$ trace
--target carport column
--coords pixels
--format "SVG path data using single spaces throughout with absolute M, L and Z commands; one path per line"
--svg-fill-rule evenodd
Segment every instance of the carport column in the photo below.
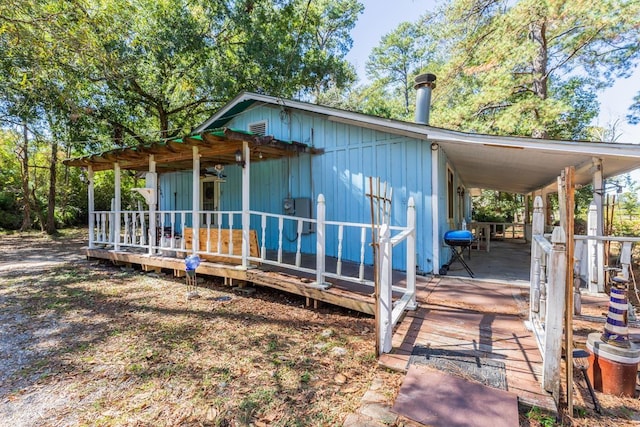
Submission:
M 94 176 L 93 166 L 89 165 L 87 169 L 88 185 L 88 203 L 89 225 L 89 241 L 88 245 L 89 249 L 93 249 L 95 247 L 94 243 L 95 239 L 95 216 L 94 212 L 95 208 Z
M 592 160 L 593 162 L 593 180 L 592 182 L 594 190 L 593 197 L 593 202 L 595 203 L 597 216 L 595 227 L 597 236 L 603 236 L 603 196 L 605 193 L 604 185 L 602 160 L 594 157 Z M 596 245 L 597 279 L 598 292 L 604 292 L 604 241 L 597 241 Z
M 439 274 L 440 265 L 439 256 L 440 245 L 439 228 L 439 179 L 439 154 L 438 156 L 439 146 L 437 143 L 431 143 L 431 210 L 432 220 L 432 261 L 433 269 L 432 273 L 435 275 Z
M 114 232 L 113 234 L 114 250 L 119 250 L 120 243 L 121 221 L 121 175 L 120 166 L 118 162 L 114 162 L 114 185 L 115 189 L 114 200 L 114 208 L 113 208 L 115 217 L 114 220 Z
M 544 227 L 543 234 L 552 224 L 552 207 L 549 201 L 549 189 L 542 189 L 541 193 L 542 197 L 544 212 Z
M 532 235 L 531 208 L 530 204 L 532 203 L 532 198 L 531 194 L 526 194 L 524 197 L 524 204 L 525 202 L 524 211 L 524 228 L 523 232 L 524 234 L 525 242 L 530 242 L 532 238 L 531 235 Z
M 250 174 L 250 150 L 248 142 L 243 141 L 243 156 L 245 164 L 242 170 L 242 268 L 248 268 L 248 257 L 250 253 Z
M 598 270 L 599 271 L 598 240 L 587 240 L 588 270 L 588 291 L 596 294 L 599 290 L 598 278 L 599 276 Z M 587 217 L 587 235 L 594 237 L 598 235 L 597 229 L 598 217 L 598 212 L 595 200 L 594 199 L 589 206 Z
M 155 253 L 155 249 L 153 248 L 157 245 L 156 238 L 157 234 L 156 213 L 158 197 L 158 184 L 156 179 L 155 182 L 155 188 L 153 188 L 153 197 L 151 203 L 149 203 L 149 223 L 148 238 L 149 246 L 148 253 L 151 255 Z M 156 164 L 154 155 L 149 155 L 149 172 L 155 175 L 156 173 Z
M 200 232 L 199 228 L 200 216 L 199 212 L 200 208 L 200 155 L 198 146 L 192 146 L 193 154 L 193 165 L 192 182 L 193 180 L 192 197 L 192 253 L 196 255 L 199 250 L 199 238 Z M 183 228 L 182 235 L 184 239 L 184 230 L 185 224 L 181 224 Z

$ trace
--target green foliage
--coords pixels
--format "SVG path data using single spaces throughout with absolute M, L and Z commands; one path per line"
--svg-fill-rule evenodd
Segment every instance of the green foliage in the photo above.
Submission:
M 22 221 L 22 216 L 15 200 L 12 194 L 4 193 L 0 193 L 0 230 L 13 230 L 18 229 Z
M 473 211 L 472 216 L 475 221 L 484 222 L 513 222 L 522 217 L 524 209 L 524 201 L 522 195 L 487 190 L 483 190 L 480 196 L 473 197 Z
M 55 175 L 46 168 L 62 159 L 57 153 L 64 153 L 63 157 L 74 157 L 122 146 L 146 143 L 186 133 L 222 104 L 244 90 L 264 91 L 277 96 L 311 98 L 326 90 L 350 85 L 355 79 L 354 69 L 344 59 L 352 43 L 349 33 L 363 7 L 357 0 L 265 0 L 212 2 L 207 0 L 94 0 L 16 0 L 0 3 L 0 63 L 0 127 L 20 130 L 8 154 L 22 143 L 27 154 L 42 153 L 28 160 L 30 170 L 21 175 L 3 168 L 0 177 L 9 185 L 22 175 L 34 189 L 33 194 L 23 194 L 20 181 L 14 190 L 25 202 L 31 197 L 34 210 L 58 222 L 73 222 L 86 218 L 85 186 L 78 182 L 79 173 L 54 166 Z M 97 209 L 108 209 L 113 191 L 103 196 L 97 186 Z M 123 206 L 135 206 L 137 201 L 126 187 L 123 192 Z M 22 125 L 27 136 L 22 138 Z
M 422 41 L 424 40 L 421 36 L 422 26 L 403 21 L 396 29 L 382 37 L 380 44 L 373 49 L 366 64 L 367 76 L 381 85 L 384 92 L 389 95 L 395 95 L 403 100 L 405 115 L 410 112 L 410 101 L 413 89 L 413 77 L 422 64 L 430 60 L 430 55 Z
M 367 68 L 372 84 L 394 89 L 386 93 L 411 107 L 403 90 L 414 75 L 429 71 L 438 75 L 437 86 L 433 93 L 432 125 L 482 133 L 575 139 L 589 139 L 588 124 L 597 113 L 596 91 L 613 83 L 612 76 L 625 77 L 637 62 L 640 54 L 636 24 L 640 11 L 639 3 L 627 0 L 612 0 L 593 4 L 586 2 L 542 2 L 534 0 L 451 0 L 441 4 L 436 11 L 427 13 L 415 23 L 403 23 L 383 38 L 371 55 Z
M 538 422 L 541 426 L 546 427 L 553 427 L 557 425 L 555 419 L 553 415 L 534 406 L 527 413 L 527 419 Z

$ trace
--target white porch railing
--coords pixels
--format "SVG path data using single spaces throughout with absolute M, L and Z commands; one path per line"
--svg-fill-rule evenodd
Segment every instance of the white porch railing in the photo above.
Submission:
M 597 207 L 592 201 L 587 217 L 587 235 L 575 235 L 574 268 L 576 277 L 585 282 L 589 291 L 593 293 L 604 292 L 605 288 L 606 270 L 614 271 L 629 279 L 632 260 L 633 245 L 640 242 L 640 237 L 608 236 L 597 236 Z M 609 242 L 609 253 L 605 253 L 604 242 Z M 611 256 L 613 246 L 615 247 L 618 256 Z M 611 262 L 616 257 L 617 261 Z
M 534 334 L 543 359 L 542 387 L 555 396 L 559 396 L 560 380 L 561 347 L 563 332 L 563 319 L 565 304 L 566 270 L 566 236 L 563 227 L 555 227 L 549 242 L 544 236 L 544 215 L 541 197 L 535 197 L 532 226 L 532 239 L 530 283 L 530 302 L 529 325 Z
M 242 211 L 198 211 L 200 230 L 206 229 L 205 242 L 199 241 L 199 251 L 187 246 L 183 233 L 186 226 L 193 223 L 193 212 L 188 210 L 174 211 L 155 211 L 156 232 L 150 230 L 149 211 L 140 209 L 136 211 L 93 211 L 92 216 L 89 247 L 94 248 L 99 245 L 116 250 L 130 248 L 146 249 L 148 253 L 181 256 L 192 253 L 238 259 L 238 264 L 245 265 L 251 262 L 271 265 L 292 270 L 315 275 L 316 281 L 312 286 L 328 288 L 327 279 L 348 281 L 370 287 L 373 294 L 374 286 L 373 279 L 365 276 L 366 254 L 370 251 L 367 236 L 371 236 L 371 224 L 334 221 L 327 221 L 324 197 L 319 194 L 315 218 L 306 218 L 255 211 L 250 211 L 251 223 L 260 225 L 256 231 L 259 248 L 257 257 L 246 250 L 246 261 L 233 244 L 233 238 L 227 238 L 223 245 L 223 230 L 229 230 L 228 237 L 232 230 L 241 228 Z M 390 332 L 406 309 L 416 309 L 415 287 L 416 283 L 416 217 L 414 200 L 409 199 L 407 213 L 407 227 L 389 226 L 386 234 L 379 233 L 383 238 L 380 243 L 380 294 L 389 300 L 387 313 L 383 313 L 385 331 Z M 406 278 L 402 284 L 393 281 L 393 254 L 403 250 L 406 258 Z M 359 256 L 357 260 L 344 258 L 346 245 L 357 245 Z M 302 258 L 315 257 L 315 262 L 304 263 Z M 392 300 L 393 292 L 399 293 L 401 297 Z M 391 343 L 390 339 L 384 344 L 389 352 Z M 325 237 L 329 234 L 337 238 L 329 240 Z M 115 229 L 118 221 L 121 228 L 117 233 Z M 216 228 L 219 233 L 209 233 Z
M 573 284 L 566 284 L 566 274 L 567 270 L 565 233 L 562 227 L 555 227 L 550 241 L 545 238 L 544 229 L 544 215 L 541 197 L 535 197 L 532 226 L 532 240 L 530 282 L 530 304 L 529 325 L 535 335 L 543 360 L 543 369 L 542 382 L 543 388 L 557 396 L 559 391 L 560 379 L 561 348 L 563 329 L 563 319 L 565 307 L 566 286 L 573 286 L 576 297 L 574 310 L 579 311 L 579 287 Z M 573 264 L 574 280 L 583 279 L 587 284 L 590 292 L 604 292 L 605 269 L 613 269 L 612 274 L 622 274 L 625 278 L 629 278 L 632 261 L 633 244 L 640 241 L 638 237 L 597 236 L 595 224 L 598 216 L 591 214 L 596 211 L 593 205 L 588 224 L 589 236 L 574 235 L 575 246 Z M 608 262 L 609 254 L 604 254 L 603 242 L 615 242 L 618 246 L 618 259 L 613 266 Z

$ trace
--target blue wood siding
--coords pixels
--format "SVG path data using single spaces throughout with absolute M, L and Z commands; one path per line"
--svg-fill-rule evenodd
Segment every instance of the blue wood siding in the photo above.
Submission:
M 379 177 L 393 188 L 392 225 L 406 225 L 407 202 L 410 197 L 414 197 L 417 214 L 417 261 L 419 271 L 432 272 L 433 249 L 431 179 L 431 158 L 433 154 L 430 141 L 396 135 L 351 125 L 329 121 L 323 116 L 266 105 L 250 108 L 227 123 L 230 128 L 247 129 L 250 123 L 267 120 L 267 134 L 282 140 L 301 142 L 323 150 L 322 154 L 312 156 L 307 154 L 287 159 L 264 161 L 251 164 L 251 210 L 282 214 L 282 200 L 286 197 L 311 197 L 314 214 L 318 195 L 323 194 L 326 200 L 327 220 L 366 223 L 370 222 L 370 203 L 366 195 L 369 176 Z M 191 209 L 192 174 L 180 172 L 160 176 L 161 209 Z M 221 184 L 220 210 L 241 210 L 241 169 L 233 164 L 225 167 L 226 183 Z M 438 200 L 440 224 L 437 238 L 441 243 L 441 263 L 447 262 L 448 250 L 442 242 L 442 236 L 447 229 L 447 158 L 442 154 L 439 158 L 439 195 Z M 356 261 L 360 260 L 360 230 L 345 230 L 342 258 Z M 328 255 L 337 256 L 337 228 L 327 228 Z M 286 250 L 295 250 L 296 229 L 290 224 L 283 240 Z M 270 221 L 268 228 L 267 247 L 274 250 L 277 246 L 276 221 Z M 303 252 L 315 253 L 315 233 L 303 236 Z M 403 248 L 394 252 L 394 268 L 405 269 L 406 260 Z M 260 221 L 253 217 L 251 227 L 257 230 L 260 239 Z M 367 245 L 366 263 L 372 264 L 371 248 Z M 366 237 L 368 245 L 371 237 L 368 232 Z M 241 227 L 238 217 L 235 227 Z M 460 183 L 456 175 L 456 187 Z

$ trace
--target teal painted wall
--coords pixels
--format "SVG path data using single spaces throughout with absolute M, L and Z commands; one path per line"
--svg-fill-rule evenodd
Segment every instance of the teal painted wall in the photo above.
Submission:
M 307 154 L 288 159 L 263 161 L 251 164 L 251 210 L 282 214 L 282 200 L 286 197 L 311 197 L 314 213 L 318 194 L 323 194 L 326 200 L 326 220 L 366 223 L 370 222 L 370 201 L 365 195 L 369 176 L 379 177 L 393 188 L 392 225 L 406 225 L 406 210 L 409 197 L 414 197 L 417 214 L 417 261 L 419 271 L 431 272 L 433 268 L 431 181 L 431 145 L 429 141 L 400 136 L 330 121 L 322 116 L 264 105 L 251 108 L 234 118 L 226 126 L 246 130 L 250 123 L 267 120 L 267 134 L 282 140 L 292 140 L 310 145 L 323 150 L 322 154 L 312 156 Z M 161 190 L 160 209 L 191 209 L 191 171 L 160 175 L 159 181 Z M 225 167 L 226 183 L 221 184 L 221 210 L 241 210 L 241 169 L 233 164 Z M 439 185 L 440 227 L 438 239 L 448 230 L 447 215 L 446 157 L 442 154 L 439 158 Z M 345 236 L 342 258 L 357 261 L 360 257 L 360 231 L 351 231 Z M 327 232 L 328 254 L 335 256 L 337 251 L 337 229 L 329 228 Z M 303 252 L 311 253 L 315 251 L 315 233 L 303 236 Z M 407 266 L 404 252 L 397 249 L 394 253 L 394 267 L 402 270 Z M 277 227 L 269 225 L 272 232 L 267 238 L 268 248 L 275 249 L 277 245 Z M 447 261 L 448 249 L 442 245 L 441 264 Z M 285 233 L 292 241 L 297 235 L 291 226 Z M 367 245 L 366 263 L 372 264 L 371 251 Z M 252 219 L 252 228 L 260 230 L 259 219 Z M 295 243 L 285 242 L 287 250 L 295 250 Z M 371 238 L 367 232 L 367 243 Z

